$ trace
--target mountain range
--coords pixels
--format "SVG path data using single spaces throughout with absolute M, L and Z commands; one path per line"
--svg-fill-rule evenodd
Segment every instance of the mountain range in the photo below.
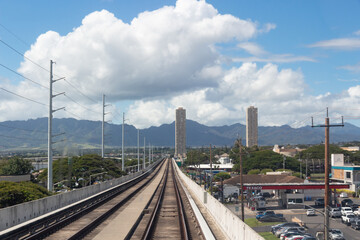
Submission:
M 48 122 L 47 118 L 39 118 L 21 121 L 10 121 L 0 122 L 0 150 L 43 149 L 47 149 L 47 126 Z M 53 147 L 94 148 L 99 148 L 101 145 L 101 121 L 78 120 L 70 118 L 53 120 L 53 135 L 59 135 L 53 138 L 54 142 L 58 142 Z M 194 147 L 208 146 L 210 144 L 217 146 L 232 146 L 237 137 L 241 137 L 245 145 L 245 140 L 246 126 L 238 123 L 233 125 L 217 126 L 206 126 L 191 120 L 186 120 L 187 138 L 186 140 L 187 146 Z M 259 145 L 272 145 L 277 144 L 282 145 L 293 144 L 316 144 L 324 141 L 324 128 L 313 128 L 309 126 L 298 128 L 293 128 L 287 125 L 271 127 L 259 126 L 258 131 Z M 175 136 L 175 122 L 156 127 L 152 127 L 140 130 L 140 146 L 143 146 L 145 136 L 146 146 L 149 143 L 156 146 L 173 147 Z M 345 123 L 345 127 L 330 128 L 330 143 L 342 142 L 360 141 L 360 128 L 349 123 Z M 108 147 L 121 147 L 122 125 L 112 124 L 107 123 L 105 126 L 105 145 Z M 137 146 L 137 130 L 134 126 L 125 124 L 124 132 L 125 136 L 124 146 Z

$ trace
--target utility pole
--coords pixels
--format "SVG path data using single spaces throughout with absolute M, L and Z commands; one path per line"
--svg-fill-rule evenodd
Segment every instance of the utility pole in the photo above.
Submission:
M 242 212 L 241 218 L 244 223 L 244 201 L 243 203 L 244 198 L 243 191 L 244 191 L 243 180 L 243 169 L 242 152 L 242 138 L 238 139 L 239 146 L 240 168 L 240 181 L 241 197 L 241 214 Z
M 52 136 L 53 138 L 52 131 L 52 125 L 53 113 L 59 110 L 64 109 L 64 107 L 54 110 L 52 108 L 52 99 L 57 96 L 63 94 L 64 94 L 64 92 L 57 94 L 53 95 L 52 92 L 52 84 L 59 80 L 64 79 L 62 78 L 55 80 L 53 80 L 53 69 L 52 67 L 54 62 L 50 59 L 50 76 L 49 97 L 49 106 L 48 127 L 48 170 L 47 183 L 47 187 L 48 191 L 52 192 L 53 190 L 53 172 L 52 165 L 53 161 L 52 150 L 52 144 L 55 142 L 52 142 Z
M 103 106 L 102 121 L 102 157 L 103 159 L 105 154 L 104 150 L 105 138 L 104 140 L 105 134 L 105 133 L 104 130 L 105 132 L 104 126 L 105 128 L 105 115 L 106 115 L 105 111 L 105 107 L 109 105 L 105 105 L 105 94 L 103 94 Z
M 151 145 L 149 141 L 149 147 L 148 151 L 149 155 L 149 166 L 151 163 Z
M 211 149 L 212 147 L 210 143 L 210 190 L 211 196 L 213 192 L 212 179 L 213 175 L 212 177 L 212 158 Z
M 146 167 L 145 159 L 146 149 L 145 136 L 144 138 L 144 142 L 143 157 L 143 169 L 147 168 Z
M 285 166 L 286 156 L 283 156 L 283 170 L 285 173 Z
M 138 165 L 138 171 L 140 171 L 140 155 L 139 142 L 140 132 L 139 134 L 139 130 L 138 128 L 137 135 L 137 151 Z
M 122 169 L 124 172 L 124 128 L 125 118 L 125 114 L 123 111 L 123 116 L 122 131 Z
M 330 228 L 329 223 L 330 225 L 329 216 L 330 193 L 329 180 L 330 167 L 329 154 L 329 128 L 332 127 L 342 127 L 344 126 L 343 117 L 342 120 L 342 124 L 336 124 L 330 125 L 329 122 L 328 109 L 327 107 L 326 112 L 325 125 L 320 125 L 314 126 L 313 123 L 313 117 L 312 120 L 312 127 L 324 127 L 325 129 L 325 181 L 325 199 L 324 197 L 325 203 L 325 210 L 324 208 L 325 214 L 325 222 L 324 226 L 325 240 L 329 240 L 329 230 Z
M 300 168 L 300 177 L 302 180 L 302 161 L 300 157 L 300 153 L 299 152 L 299 156 Z

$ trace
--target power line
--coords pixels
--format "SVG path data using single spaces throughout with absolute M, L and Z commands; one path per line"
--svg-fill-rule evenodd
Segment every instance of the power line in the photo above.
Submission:
M 65 93 L 64 96 L 65 94 L 65 98 L 66 97 L 73 102 L 77 104 L 85 109 L 94 113 L 101 114 L 101 112 L 98 112 L 86 107 L 83 105 L 79 103 L 72 98 L 70 97 Z
M 1 44 L 2 43 L 10 49 L 12 50 L 21 56 L 28 60 L 35 65 L 44 70 L 47 72 L 51 72 L 48 69 L 42 66 L 36 62 L 31 59 L 27 57 L 22 53 L 13 47 L 12 46 L 1 39 L 0 40 Z M 89 97 L 83 93 L 76 87 L 68 81 L 65 78 L 64 81 L 76 90 L 82 95 L 92 101 L 96 103 L 97 103 L 97 101 Z M 55 74 L 54 75 L 60 78 L 60 76 Z
M 48 72 L 50 71 L 39 64 L 35 62 L 29 58 L 25 56 L 25 55 L 14 48 L 5 42 L 1 39 L 0 40 L 1 44 L 2 43 L 9 48 L 15 52 L 31 62 L 32 63 L 37 66 Z
M 0 26 L 12 35 L 18 40 L 24 44 L 26 46 L 28 46 L 31 45 L 19 37 L 7 28 L 2 24 L 0 22 Z
M 30 81 L 44 88 L 49 89 L 49 87 L 43 85 L 27 77 L 25 77 L 25 76 L 10 68 L 0 63 L 0 67 L 1 66 L 6 69 L 24 78 L 25 79 Z
M 35 103 L 45 106 L 49 106 L 48 105 L 37 101 L 26 97 L 15 93 L 11 91 L 5 89 L 1 87 L 0 88 L 0 89 L 4 91 L 19 97 Z
M 95 103 L 99 102 L 97 101 L 96 101 L 93 99 L 89 97 L 83 93 L 77 88 L 75 86 L 65 79 L 63 80 L 76 90 L 82 95 Z

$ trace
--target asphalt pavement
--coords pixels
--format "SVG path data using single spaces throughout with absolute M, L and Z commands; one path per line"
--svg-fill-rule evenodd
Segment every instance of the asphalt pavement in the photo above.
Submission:
M 306 216 L 306 209 L 277 209 L 272 207 L 270 208 L 276 212 L 274 213 L 282 213 L 288 222 L 292 221 L 293 217 L 296 217 L 302 221 L 306 224 L 307 232 L 315 236 L 317 231 L 324 231 L 324 216 L 317 212 L 315 216 Z M 340 229 L 343 233 L 346 240 L 360 240 L 360 231 L 352 228 L 346 225 L 341 222 L 341 218 L 330 218 L 330 228 Z M 238 216 L 241 217 L 241 209 L 240 204 L 227 204 L 226 206 Z M 257 211 L 251 211 L 249 208 L 245 207 L 245 218 L 254 218 Z M 267 232 L 271 230 L 271 226 L 255 227 L 254 230 L 260 232 Z M 307 202 L 309 201 L 305 202 L 306 205 L 315 206 L 313 201 Z M 360 204 L 360 199 L 352 199 L 355 203 Z M 323 211 L 323 208 L 317 208 L 318 211 Z M 343 199 L 339 199 L 340 201 Z

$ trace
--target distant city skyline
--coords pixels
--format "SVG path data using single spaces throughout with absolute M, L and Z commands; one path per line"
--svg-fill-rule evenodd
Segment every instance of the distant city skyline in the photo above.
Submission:
M 246 1 L 146 0 L 128 1 L 98 0 L 28 1 L 0 1 L 0 121 L 33 119 L 48 116 L 49 61 L 54 60 L 54 79 L 65 78 L 54 83 L 54 94 L 65 92 L 54 99 L 54 108 L 66 108 L 54 113 L 54 118 L 72 117 L 77 119 L 102 120 L 102 95 L 106 94 L 107 108 L 106 122 L 122 123 L 122 112 L 126 113 L 128 122 L 139 128 L 144 128 L 172 122 L 175 117 L 175 109 L 180 105 L 186 109 L 188 117 L 200 123 L 213 126 L 229 125 L 238 122 L 246 124 L 246 107 L 253 105 L 261 109 L 260 126 L 278 126 L 286 124 L 295 127 L 311 124 L 311 115 L 316 123 L 322 123 L 326 113 L 325 108 L 329 107 L 330 121 L 336 123 L 343 115 L 345 121 L 360 126 L 357 111 L 360 107 L 360 14 L 360 2 L 355 0 L 343 2 L 322 0 L 314 1 Z

